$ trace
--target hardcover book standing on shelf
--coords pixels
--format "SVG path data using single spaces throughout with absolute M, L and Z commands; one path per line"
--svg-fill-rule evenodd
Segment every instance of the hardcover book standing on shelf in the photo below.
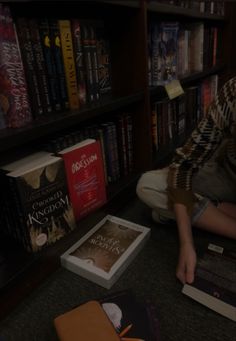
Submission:
M 61 263 L 65 268 L 82 276 L 108 289 L 112 286 L 127 267 L 142 248 L 150 235 L 150 228 L 110 215 L 107 215 L 97 224 L 83 237 L 64 253 L 61 257 Z
M 76 227 L 73 212 L 69 198 L 64 165 L 62 159 L 43 152 L 37 153 L 18 161 L 5 166 L 2 170 L 2 183 L 7 189 L 8 194 L 5 199 L 5 208 L 8 213 L 8 220 L 12 221 L 10 225 L 6 224 L 6 232 L 19 241 L 24 246 L 26 250 L 35 252 L 40 250 L 46 246 L 52 244 Z
M 59 152 L 59 155 L 63 158 L 67 176 L 68 186 L 75 217 L 77 221 L 92 211 L 100 207 L 106 203 L 106 189 L 102 155 L 100 144 L 100 142 L 93 139 L 87 139 L 70 147 L 64 149 Z
M 224 248 L 213 244 L 209 244 L 208 249 L 199 261 L 197 265 L 194 283 L 190 284 L 185 284 L 182 290 L 183 293 L 220 314 L 236 322 L 236 252 L 225 249 Z
M 79 109 L 79 97 L 77 80 L 76 75 L 76 68 L 74 56 L 73 39 L 72 40 L 71 24 L 70 20 L 58 20 L 62 50 L 63 61 L 64 63 L 65 75 L 67 87 L 69 106 L 71 110 Z
M 6 126 L 12 128 L 17 128 L 25 126 L 32 121 L 32 115 L 28 95 L 28 91 L 25 76 L 18 39 L 9 6 L 8 5 L 0 4 L 0 107 L 4 114 L 6 119 Z

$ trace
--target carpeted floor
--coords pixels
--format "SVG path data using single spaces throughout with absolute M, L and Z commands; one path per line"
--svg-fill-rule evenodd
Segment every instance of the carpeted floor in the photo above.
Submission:
M 98 298 L 113 292 L 128 288 L 132 288 L 139 300 L 150 298 L 157 307 L 162 341 L 233 341 L 236 337 L 236 323 L 218 314 L 190 299 L 181 293 L 182 286 L 175 277 L 175 270 L 178 254 L 178 238 L 175 224 L 168 226 L 154 224 L 150 217 L 150 210 L 136 198 L 117 215 L 145 225 L 151 227 L 151 238 L 132 263 L 109 291 L 84 279 L 73 273 L 61 268 L 53 274 L 38 288 L 29 296 L 4 320 L 0 324 L 0 340 L 9 341 L 56 341 L 57 337 L 53 325 L 53 318 L 73 308 L 86 300 Z M 225 239 L 200 231 L 193 231 L 197 250 L 204 248 L 210 241 L 223 245 L 235 246 L 235 241 Z

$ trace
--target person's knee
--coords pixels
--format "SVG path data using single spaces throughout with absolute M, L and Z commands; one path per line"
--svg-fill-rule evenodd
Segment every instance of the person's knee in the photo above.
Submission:
M 138 181 L 137 185 L 136 186 L 136 193 L 138 197 L 142 200 L 143 200 L 143 196 L 145 195 L 145 191 L 147 180 L 146 182 L 147 173 L 144 173 L 140 178 Z
M 166 206 L 167 198 L 166 188 L 167 186 L 167 173 L 166 169 L 161 169 L 163 170 L 159 170 L 149 171 L 143 174 L 142 175 L 139 180 L 136 187 L 136 192 L 139 199 L 146 203 L 148 205 L 153 208 L 157 206 L 162 206 L 160 207 Z

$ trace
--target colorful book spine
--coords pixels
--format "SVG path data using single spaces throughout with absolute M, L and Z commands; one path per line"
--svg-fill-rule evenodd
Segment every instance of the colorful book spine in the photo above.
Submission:
M 59 88 L 57 80 L 56 71 L 56 66 L 52 57 L 51 39 L 50 38 L 49 23 L 47 18 L 41 18 L 38 22 L 39 34 L 41 39 L 41 43 L 44 56 L 46 73 L 48 81 L 50 97 L 53 110 L 56 111 L 60 111 L 62 108 L 60 96 L 59 92 Z
M 81 105 L 85 105 L 87 101 L 86 84 L 85 66 L 84 63 L 84 56 L 81 37 L 81 28 L 80 21 L 77 19 L 73 19 L 72 22 L 72 30 L 73 42 L 75 57 L 77 80 L 79 95 L 79 101 Z
M 53 63 L 55 64 L 57 81 L 58 82 L 59 92 L 61 100 L 62 105 L 62 109 L 69 109 L 69 105 L 67 89 L 65 74 L 65 72 L 63 60 L 61 42 L 60 32 L 59 28 L 58 21 L 59 20 L 50 18 L 49 21 L 49 30 L 52 53 Z
M 76 71 L 74 53 L 72 37 L 70 20 L 58 20 L 59 27 L 61 40 L 62 52 L 64 64 L 66 80 L 68 94 L 69 104 L 70 109 L 74 110 L 75 109 L 79 109 L 79 98 L 77 80 L 76 75 Z
M 96 42 L 95 36 L 94 29 L 89 21 L 81 21 L 81 33 L 82 43 L 84 54 L 85 67 L 86 73 L 86 80 L 87 94 L 88 102 L 92 103 L 93 102 L 99 99 L 98 73 L 97 66 Z
M 50 96 L 50 92 L 46 70 L 45 58 L 44 57 L 39 30 L 38 23 L 37 19 L 33 18 L 29 20 L 29 26 L 31 38 L 36 64 L 36 71 L 39 84 L 39 90 L 41 95 L 43 106 L 44 112 L 46 115 L 52 113 L 52 105 Z
M 104 24 L 102 21 L 100 21 L 96 23 L 96 36 L 97 50 L 98 68 L 99 90 L 101 95 L 108 94 L 110 94 L 112 90 L 111 67 L 111 58 L 110 45 L 109 40 L 107 36 Z
M 27 19 L 23 17 L 17 19 L 16 24 L 18 37 L 21 50 L 22 58 L 28 86 L 29 96 L 31 103 L 32 113 L 35 120 L 43 114 L 43 109 L 40 91 L 39 90 L 40 88 L 36 72 L 36 64 L 35 57 L 33 52 L 33 48 L 30 35 L 30 32 Z
M 1 109 L 5 114 L 7 127 L 16 128 L 24 126 L 30 122 L 31 122 L 32 118 L 30 105 L 28 97 L 28 93 L 24 70 L 15 28 L 10 11 L 8 6 L 1 5 L 0 8 L 0 80 L 1 97 L 0 95 Z

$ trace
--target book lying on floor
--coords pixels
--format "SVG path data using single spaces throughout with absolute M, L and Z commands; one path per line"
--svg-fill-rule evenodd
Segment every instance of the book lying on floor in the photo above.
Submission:
M 113 340 L 132 341 L 160 341 L 160 333 L 158 316 L 156 307 L 149 302 L 140 302 L 135 296 L 131 289 L 116 292 L 99 299 L 92 299 L 58 316 L 54 320 L 54 324 L 59 340 L 65 341 L 82 340 L 86 341 L 93 340 L 111 341 Z
M 120 339 L 107 315 L 103 309 L 98 301 L 91 300 L 59 316 L 54 319 L 54 324 L 59 340 L 64 341 L 79 341 L 77 340 L 86 341 L 103 341 L 107 340 L 112 341 L 119 341 Z
M 65 252 L 61 257 L 61 263 L 63 267 L 104 287 L 109 289 L 115 282 L 142 248 L 150 235 L 150 228 L 136 224 L 130 221 L 113 216 L 107 215 L 84 236 Z
M 222 247 L 209 243 L 208 248 L 203 257 L 198 260 L 194 282 L 191 284 L 184 284 L 182 292 L 195 300 L 222 315 L 236 322 L 236 251 L 227 250 Z
M 150 300 L 146 300 L 142 301 L 137 297 L 131 289 L 128 289 L 109 294 L 101 299 L 99 301 L 112 323 L 115 329 L 120 336 L 123 337 L 123 340 L 156 341 L 161 341 L 160 333 L 160 329 L 157 308 L 154 303 L 150 302 Z

